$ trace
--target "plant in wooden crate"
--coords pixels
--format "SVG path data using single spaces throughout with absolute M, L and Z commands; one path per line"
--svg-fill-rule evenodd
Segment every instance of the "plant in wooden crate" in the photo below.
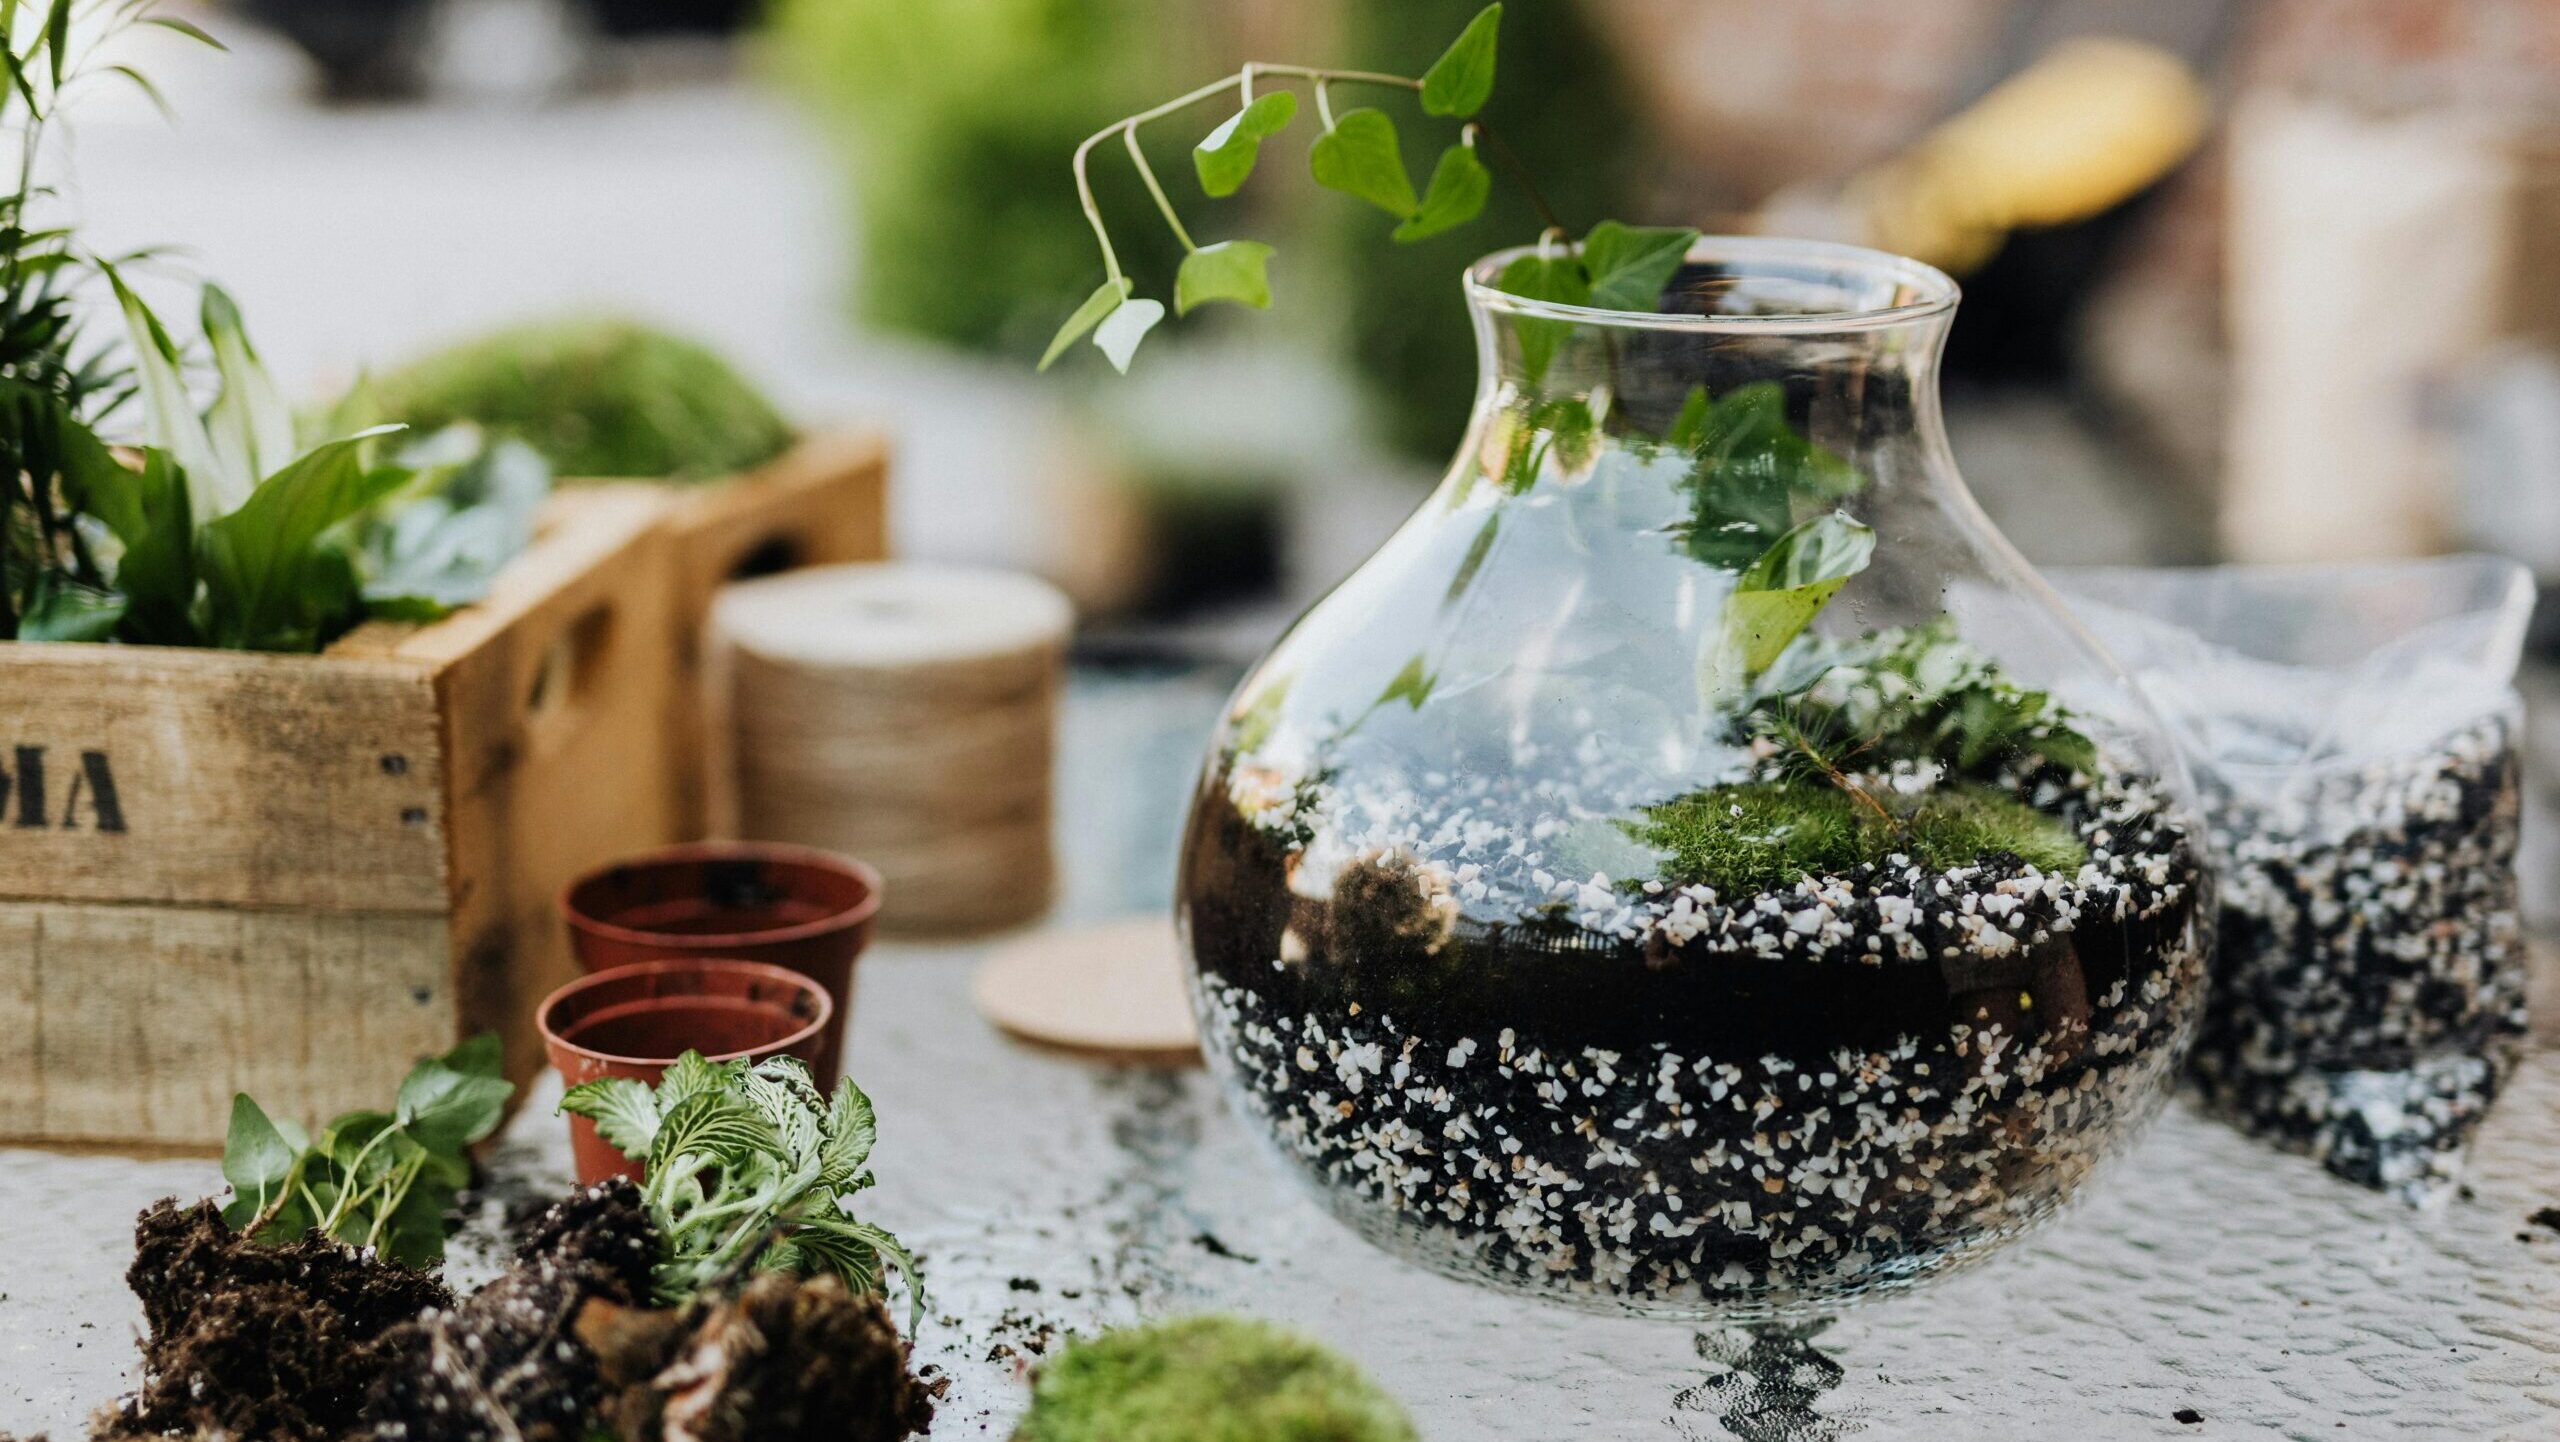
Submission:
M 531 1001 L 574 972 L 547 906 L 559 886 L 615 849 L 678 839 L 671 789 L 629 784 L 692 767 L 668 751 L 673 575 L 660 498 L 601 494 L 530 517 L 546 483 L 503 447 L 467 456 L 354 428 L 305 448 L 227 295 L 203 289 L 200 334 L 179 334 L 133 291 L 141 258 L 94 255 L 61 220 L 38 167 L 67 95 L 99 80 L 150 81 L 81 45 L 154 27 L 211 44 L 201 30 L 140 0 L 0 0 L 0 117 L 17 143 L 0 201 L 0 617 L 10 638 L 63 644 L 1 646 L 0 998 L 22 1022 L 0 1041 L 0 1134 L 13 1138 L 203 1145 L 222 1139 L 230 1096 L 243 1089 L 294 1115 L 332 1115 L 389 1090 L 407 1059 L 496 1028 L 507 1073 L 522 1078 L 540 1064 Z M 115 301 L 104 335 L 82 329 L 81 289 Z
M 363 428 L 305 448 L 280 390 L 259 361 L 237 306 L 217 285 L 202 288 L 201 330 L 218 389 L 201 412 L 189 390 L 185 353 L 116 263 L 83 251 L 69 227 L 45 227 L 32 213 L 52 192 L 35 181 L 43 135 L 69 88 L 87 76 L 84 56 L 71 54 L 75 0 L 54 0 L 24 40 L 9 36 L 5 104 L 19 124 L 22 146 L 15 187 L 0 203 L 0 281 L 7 282 L 0 377 L 8 392 L 8 455 L 16 470 L 0 494 L 14 522 L 0 556 L 17 640 L 114 641 L 261 651 L 316 651 L 373 612 L 418 618 L 480 594 L 490 574 L 529 539 L 529 527 L 493 528 L 450 502 L 452 470 L 432 485 L 445 503 L 406 514 L 377 547 L 359 546 L 350 524 L 396 500 L 419 501 L 419 470 L 388 454 L 385 439 L 399 427 Z M 84 276 L 110 286 L 125 322 L 126 344 L 84 343 L 70 288 Z M 147 24 L 215 44 L 190 22 L 154 15 L 147 0 L 98 5 L 115 28 Z M 113 451 L 93 426 L 113 431 L 122 421 L 136 444 Z M 148 88 L 140 72 L 114 65 L 107 70 Z M 485 544 L 493 534 L 516 536 L 512 550 Z M 412 592 L 401 584 L 414 576 L 435 584 Z M 459 544 L 446 530 L 469 532 L 479 544 Z M 420 558 L 443 560 L 430 577 Z

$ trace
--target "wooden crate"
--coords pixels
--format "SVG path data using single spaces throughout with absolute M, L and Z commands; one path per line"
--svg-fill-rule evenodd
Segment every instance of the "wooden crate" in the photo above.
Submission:
M 677 588 L 665 496 L 637 492 L 558 496 L 534 545 L 505 570 L 487 601 L 430 626 L 366 625 L 317 658 L 105 645 L 0 645 L 0 1057 L 0 1140 L 182 1147 L 219 1145 L 233 1092 L 248 1090 L 273 1112 L 317 1121 L 345 1109 L 386 1105 L 412 1060 L 485 1028 L 502 1032 L 509 1075 L 522 1082 L 544 1064 L 531 1013 L 542 994 L 575 972 L 551 902 L 570 875 L 617 854 L 686 834 L 665 787 L 646 779 L 672 765 L 664 723 L 677 679 L 666 642 Z
M 645 490 L 670 497 L 668 519 L 676 578 L 673 649 L 678 678 L 670 723 L 675 754 L 685 763 L 666 770 L 674 810 L 687 836 L 734 835 L 735 806 L 718 683 L 708 674 L 704 627 L 715 592 L 729 581 L 806 566 L 880 560 L 887 555 L 886 497 L 888 445 L 877 432 L 847 431 L 814 435 L 764 467 L 724 482 L 667 488 L 627 482 L 594 489 Z

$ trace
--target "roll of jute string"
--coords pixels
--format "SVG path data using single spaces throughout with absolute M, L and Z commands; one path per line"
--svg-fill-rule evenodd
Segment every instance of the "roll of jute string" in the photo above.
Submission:
M 885 880 L 881 927 L 914 935 L 991 930 L 1027 920 L 1046 910 L 1055 881 L 1050 835 L 1056 716 L 1073 610 L 1057 589 L 1029 576 L 977 568 L 899 563 L 812 568 L 724 588 L 710 618 L 719 701 L 726 715 L 739 835 L 816 846 L 860 857 L 878 868 Z

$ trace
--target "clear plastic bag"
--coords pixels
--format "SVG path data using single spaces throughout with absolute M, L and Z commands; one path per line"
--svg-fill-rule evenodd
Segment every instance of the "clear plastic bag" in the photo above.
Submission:
M 2525 971 L 2516 882 L 2521 704 L 2512 684 L 2535 594 L 2521 566 L 2469 555 L 2428 561 L 2288 567 L 2066 570 L 2053 578 L 2080 616 L 2142 683 L 2184 751 L 2207 812 L 2219 883 L 2220 939 L 2206 1023 L 2189 1067 L 2204 1102 L 2248 1129 L 2316 1155 L 2334 1173 L 2424 1203 L 2451 1189 L 2465 1144 L 2516 1063 L 2525 1030 Z

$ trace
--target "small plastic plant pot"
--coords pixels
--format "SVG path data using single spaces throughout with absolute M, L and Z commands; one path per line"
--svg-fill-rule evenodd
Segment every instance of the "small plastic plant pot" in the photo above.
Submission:
M 725 959 L 689 958 L 637 963 L 582 977 L 554 991 L 536 1013 L 550 1061 L 569 1087 L 609 1076 L 655 1084 L 677 1058 L 690 1049 L 714 1061 L 791 1055 L 815 1066 L 834 1034 L 835 1005 L 816 979 L 774 965 Z M 577 1175 L 587 1185 L 618 1175 L 641 1180 L 643 1168 L 600 1137 L 591 1119 L 569 1118 Z
M 840 1068 L 841 1028 L 851 1018 L 853 965 L 870 940 L 882 893 L 881 877 L 866 863 L 823 850 L 772 843 L 704 842 L 648 851 L 589 873 L 566 886 L 558 903 L 580 965 L 591 973 L 645 961 L 710 957 L 755 961 L 785 968 L 820 982 L 833 1001 L 838 1022 L 813 1066 L 821 1086 L 832 1089 Z

